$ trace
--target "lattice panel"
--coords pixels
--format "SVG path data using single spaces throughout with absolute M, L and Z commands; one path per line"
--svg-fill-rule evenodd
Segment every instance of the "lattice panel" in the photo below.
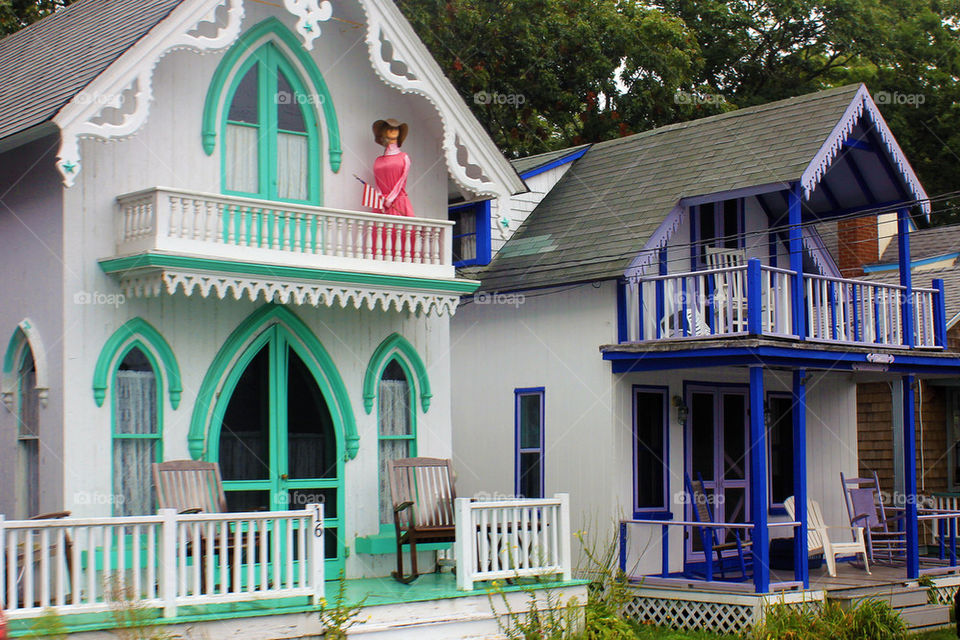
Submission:
M 936 586 L 931 589 L 935 594 L 936 600 L 935 604 L 946 605 L 952 606 L 954 602 L 954 598 L 960 587 L 960 585 L 950 585 L 946 586 Z M 932 591 L 928 589 L 928 593 Z
M 738 633 L 748 628 L 753 622 L 761 606 L 747 605 L 689 601 L 647 597 L 637 597 L 625 607 L 624 613 L 639 622 L 680 629 L 706 629 L 716 633 L 729 634 Z

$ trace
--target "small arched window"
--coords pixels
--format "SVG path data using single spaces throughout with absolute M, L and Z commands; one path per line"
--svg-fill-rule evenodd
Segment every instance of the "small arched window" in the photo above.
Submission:
M 160 417 L 161 406 L 158 400 L 162 395 L 155 365 L 147 354 L 135 345 L 125 354 L 116 370 L 113 397 L 114 420 L 113 447 L 113 478 L 114 514 L 119 516 L 152 514 L 155 509 L 155 496 L 151 474 L 151 464 L 162 460 Z
M 389 461 L 416 456 L 416 441 L 411 386 L 406 372 L 397 359 L 393 357 L 385 367 L 378 384 L 378 414 L 380 498 L 379 503 L 380 525 L 393 525 L 393 508 L 390 490 L 390 480 L 387 466 Z
M 278 200 L 320 204 L 320 175 L 319 132 L 313 107 L 314 95 L 306 91 L 293 66 L 272 43 L 267 43 L 251 55 L 238 71 L 228 96 L 225 122 L 223 126 L 223 188 L 225 193 Z
M 39 514 L 39 457 L 40 445 L 39 418 L 39 393 L 37 387 L 36 367 L 32 350 L 28 347 L 23 350 L 17 373 L 17 465 L 16 488 L 16 509 L 18 518 L 27 518 Z

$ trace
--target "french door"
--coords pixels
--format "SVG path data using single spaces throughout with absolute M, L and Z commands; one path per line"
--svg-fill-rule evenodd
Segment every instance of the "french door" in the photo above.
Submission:
M 304 509 L 310 503 L 324 503 L 326 554 L 328 560 L 343 560 L 338 535 L 343 503 L 342 479 L 339 474 L 336 433 L 326 399 L 304 358 L 287 338 L 281 327 L 274 325 L 255 339 L 237 362 L 230 383 L 223 390 L 229 395 L 219 432 L 218 454 L 229 511 Z
M 685 470 L 692 480 L 702 477 L 706 493 L 709 497 L 715 521 L 743 523 L 749 519 L 749 503 L 748 400 L 748 389 L 744 387 L 691 385 L 687 389 L 686 404 L 689 410 L 686 428 L 686 457 Z M 700 534 L 688 536 L 686 543 L 687 562 L 704 560 Z M 733 541 L 733 530 L 718 531 L 721 541 Z M 686 519 L 694 519 L 688 503 Z M 742 539 L 744 530 L 739 530 Z

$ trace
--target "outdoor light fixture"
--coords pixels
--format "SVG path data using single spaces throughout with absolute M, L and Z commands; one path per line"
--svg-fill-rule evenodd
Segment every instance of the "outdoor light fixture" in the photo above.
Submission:
M 689 412 L 688 408 L 681 396 L 675 395 L 672 400 L 674 406 L 677 410 L 677 420 L 680 425 L 685 425 L 686 423 Z

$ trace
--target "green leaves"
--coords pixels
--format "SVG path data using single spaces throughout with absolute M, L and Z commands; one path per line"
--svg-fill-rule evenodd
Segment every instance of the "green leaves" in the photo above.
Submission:
M 0 37 L 7 35 L 42 18 L 67 5 L 71 4 L 74 0 L 0 0 Z

